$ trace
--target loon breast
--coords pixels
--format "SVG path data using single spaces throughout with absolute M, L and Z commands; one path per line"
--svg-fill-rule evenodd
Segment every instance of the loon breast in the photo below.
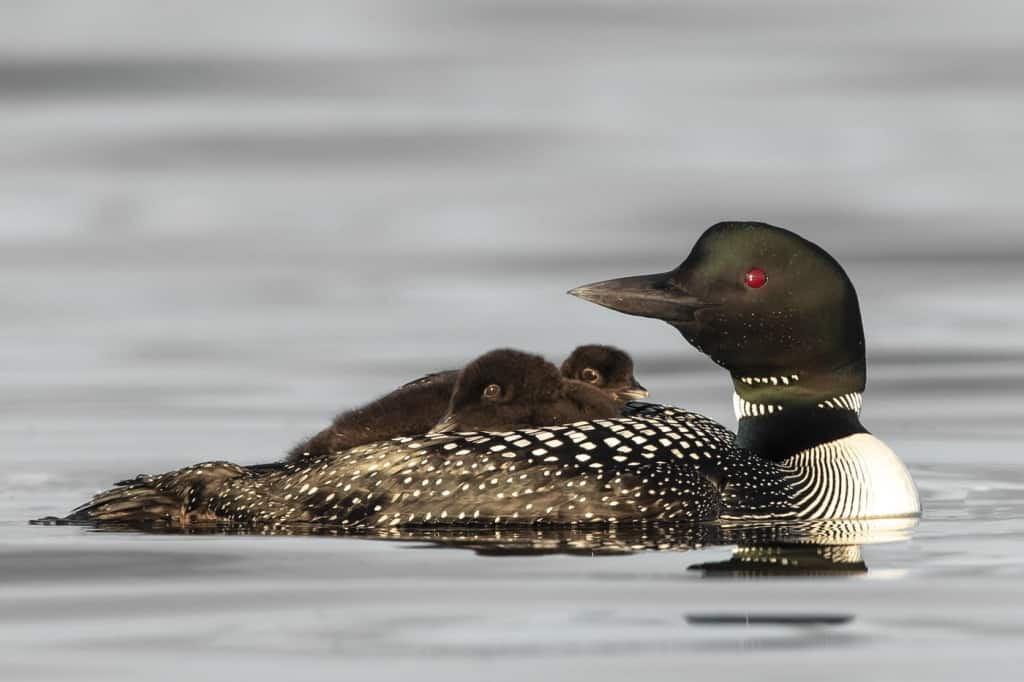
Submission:
M 858 433 L 821 444 L 797 453 L 779 464 L 794 487 L 795 515 L 802 519 L 851 518 L 868 518 L 917 515 L 921 512 L 917 489 L 907 469 L 894 452 L 882 441 L 869 433 Z

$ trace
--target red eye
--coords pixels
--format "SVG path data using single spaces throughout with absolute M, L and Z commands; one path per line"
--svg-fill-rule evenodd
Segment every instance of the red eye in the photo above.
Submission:
M 767 282 L 767 274 L 763 269 L 755 267 L 749 270 L 746 274 L 744 279 L 747 286 L 751 288 L 762 288 Z

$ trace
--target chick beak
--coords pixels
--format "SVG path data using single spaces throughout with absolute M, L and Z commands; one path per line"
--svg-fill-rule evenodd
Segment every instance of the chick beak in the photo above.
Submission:
M 630 387 L 616 392 L 616 398 L 621 401 L 638 400 L 646 398 L 649 394 L 648 390 L 644 387 L 633 377 Z

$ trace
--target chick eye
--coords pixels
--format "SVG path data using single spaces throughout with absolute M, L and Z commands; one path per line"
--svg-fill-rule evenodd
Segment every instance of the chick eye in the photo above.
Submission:
M 583 381 L 590 383 L 598 383 L 601 378 L 600 372 L 588 367 L 583 369 L 580 376 Z
M 744 277 L 744 282 L 748 287 L 756 289 L 763 287 L 767 282 L 767 274 L 762 268 L 754 267 L 747 272 Z
M 482 395 L 486 399 L 495 399 L 500 397 L 502 391 L 501 387 L 497 384 L 489 384 L 484 390 Z

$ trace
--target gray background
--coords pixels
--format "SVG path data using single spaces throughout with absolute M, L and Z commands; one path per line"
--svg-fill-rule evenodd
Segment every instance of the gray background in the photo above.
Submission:
M 375 676 L 521 676 L 543 670 L 567 680 L 589 665 L 591 678 L 694 671 L 726 678 L 755 664 L 766 678 L 840 677 L 957 679 L 971 670 L 1004 680 L 1024 623 L 1010 604 L 1020 603 L 1022 504 L 1018 438 L 1024 435 L 1021 157 L 1024 150 L 1024 8 L 1014 2 L 515 2 L 54 2 L 0 2 L 0 321 L 0 654 L 24 678 L 174 676 L 194 671 L 265 678 L 359 672 Z M 118 478 L 219 457 L 243 463 L 273 459 L 333 414 L 428 370 L 459 365 L 484 350 L 508 344 L 559 359 L 579 342 L 612 342 L 632 352 L 653 399 L 684 405 L 733 423 L 726 377 L 665 325 L 613 314 L 563 295 L 577 283 L 674 267 L 707 225 L 728 218 L 765 220 L 798 231 L 837 255 L 858 285 L 868 334 L 870 374 L 864 422 L 906 458 L 921 488 L 927 515 L 912 541 L 866 548 L 870 578 L 835 582 L 710 584 L 683 570 L 687 564 L 728 555 L 728 549 L 587 560 L 578 558 L 492 559 L 354 540 L 110 536 L 25 526 L 26 518 L 64 512 Z M 854 627 L 837 633 L 722 631 L 710 637 L 685 627 L 679 615 L 695 604 L 725 610 L 834 608 L 856 614 Z

